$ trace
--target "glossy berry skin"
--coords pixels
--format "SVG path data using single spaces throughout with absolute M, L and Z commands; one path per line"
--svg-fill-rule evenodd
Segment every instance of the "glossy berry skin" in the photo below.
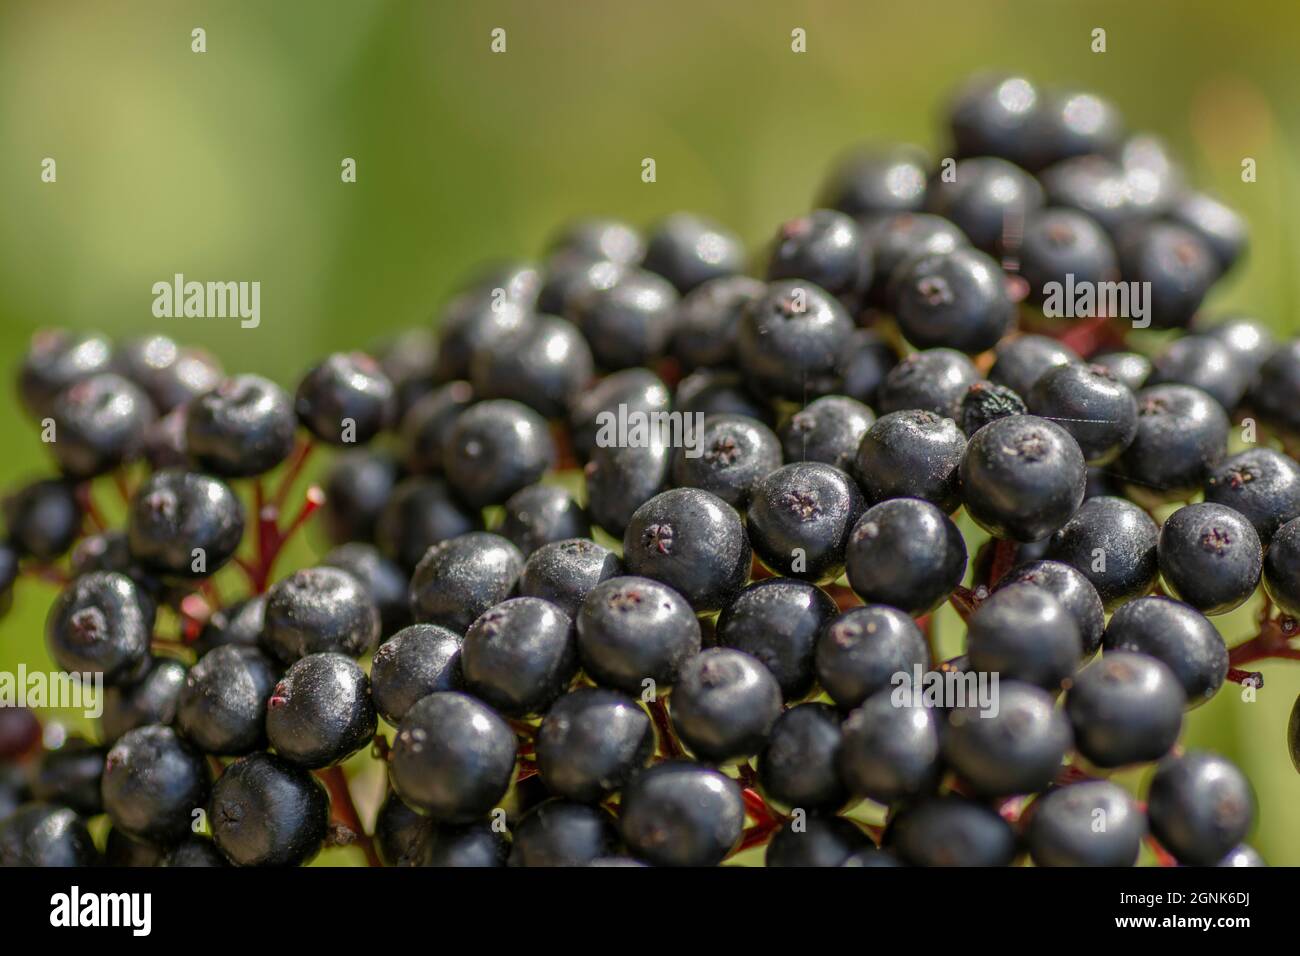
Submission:
M 956 225 L 941 217 L 919 212 L 901 212 L 862 221 L 864 244 L 871 249 L 874 261 L 874 278 L 867 297 L 870 304 L 892 310 L 896 288 L 891 280 L 895 272 L 905 263 L 920 257 L 946 254 L 968 245 L 966 237 Z
M 315 769 L 335 765 L 370 744 L 377 728 L 376 712 L 371 700 L 371 685 L 367 674 L 349 657 L 334 653 L 308 655 L 295 662 L 276 685 L 266 704 L 266 732 L 270 743 L 281 757 L 301 767 Z
M 590 295 L 609 288 L 621 278 L 632 264 L 624 264 L 566 249 L 548 257 L 544 265 L 545 280 L 539 289 L 534 309 L 542 315 L 572 316 L 577 305 Z M 475 352 L 491 344 L 490 338 Z M 512 335 L 517 329 L 504 330 Z
M 847 342 L 837 362 L 836 372 L 841 381 L 839 390 L 842 396 L 873 407 L 876 403 L 878 392 L 887 375 L 898 362 L 899 358 L 893 347 L 874 330 L 860 328 L 854 330 Z
M 130 578 L 113 572 L 92 572 L 73 581 L 58 597 L 50 609 L 46 623 L 46 643 L 52 658 L 63 671 L 101 673 L 107 685 L 128 683 L 139 677 L 147 666 L 156 608 L 152 599 L 140 592 Z
M 329 801 L 324 787 L 307 771 L 274 754 L 255 753 L 232 762 L 213 786 L 209 812 L 214 842 L 229 861 L 238 866 L 297 866 L 307 862 L 319 852 L 328 833 Z
M 1037 792 L 1047 787 L 1060 771 L 1063 758 L 1071 746 L 1072 736 L 1068 720 L 1055 706 L 1053 695 L 1040 688 L 1016 680 L 1000 682 L 996 714 L 973 703 L 950 710 L 942 743 L 945 760 L 977 793 L 988 797 Z
M 955 411 L 955 421 L 967 439 L 984 426 L 999 419 L 1028 413 L 1028 409 L 1023 399 L 1008 387 L 982 381 L 971 384 L 960 400 Z
M 766 276 L 769 281 L 785 279 L 802 279 L 814 283 L 833 296 L 852 302 L 858 300 L 872 280 L 872 260 L 870 250 L 864 245 L 857 223 L 849 216 L 833 209 L 818 209 L 807 214 L 788 220 L 780 226 L 770 248 Z
M 410 592 L 412 610 L 416 622 L 436 624 L 462 634 L 482 613 L 511 595 L 524 565 L 524 558 L 518 549 L 503 537 L 486 532 L 473 532 L 443 542 L 430 548 L 415 570 L 411 581 Z
M 643 264 L 644 268 L 663 276 L 683 295 L 711 279 L 744 271 L 744 248 L 737 236 L 710 220 L 687 213 L 675 213 L 658 222 L 648 236 Z
M 4 499 L 3 512 L 10 542 L 21 555 L 29 555 L 41 561 L 52 561 L 68 551 L 80 533 L 83 515 L 81 507 L 77 500 L 73 483 L 56 479 L 45 479 L 28 484 Z
M 1288 725 L 1287 740 L 1292 762 L 1298 773 L 1300 773 L 1300 695 L 1292 709 Z
M 855 853 L 874 845 L 858 826 L 848 819 L 834 816 L 809 816 L 800 829 L 796 830 L 793 821 L 787 823 L 774 834 L 766 849 L 765 867 L 835 867 L 843 865 Z
M 865 510 L 865 500 L 850 476 L 832 466 L 817 462 L 803 462 L 785 466 L 769 474 L 756 485 L 748 516 L 748 532 L 755 551 L 764 564 L 779 574 L 819 583 L 829 583 L 842 575 L 845 565 L 845 551 L 850 533 Z
M 1022 169 L 998 157 L 981 156 L 960 160 L 956 165 L 954 182 L 932 179 L 927 198 L 927 211 L 944 216 L 960 227 L 976 248 L 991 255 L 1002 253 L 1005 223 L 1009 221 L 1023 223 L 1043 205 L 1043 192 L 1039 183 Z
M 589 384 L 595 373 L 595 365 L 591 350 L 581 331 L 569 321 L 552 315 L 538 315 L 512 335 L 489 344 L 474 355 L 471 362 L 470 377 L 476 396 L 485 399 L 511 399 L 530 406 L 546 419 L 562 418 L 573 399 Z
M 1205 481 L 1205 502 L 1229 507 L 1249 520 L 1263 544 L 1267 545 L 1280 527 L 1300 515 L 1300 466 L 1290 457 L 1271 448 L 1254 448 L 1224 459 L 1211 469 Z
M 1300 432 L 1300 339 L 1295 339 L 1282 345 L 1260 366 L 1259 373 L 1249 393 L 1249 402 L 1263 420 L 1289 434 Z
M 1108 610 L 1114 610 L 1125 602 L 1149 593 L 1159 573 L 1157 549 L 1159 530 L 1154 521 L 1143 509 L 1120 497 L 1100 496 L 1085 500 L 1070 521 L 1052 535 L 1046 553 L 1049 559 L 1071 565 L 1090 580 Z
M 575 498 L 563 488 L 551 485 L 537 484 L 522 489 L 510 497 L 505 504 L 505 512 L 498 533 L 510 540 L 526 558 L 543 545 L 574 538 L 587 538 L 591 532 L 591 525 L 585 511 Z
M 875 420 L 874 413 L 864 404 L 854 399 L 843 396 L 825 396 L 815 400 L 793 415 L 780 427 L 779 434 L 785 459 L 790 462 L 808 461 L 825 463 L 847 472 L 851 471 L 862 437 Z
M 562 696 L 550 707 L 537 733 L 536 748 L 538 767 L 543 782 L 551 792 L 566 799 L 586 803 L 593 803 L 622 788 L 634 773 L 648 763 L 655 750 L 655 735 L 649 716 L 634 700 L 618 692 L 600 688 L 583 687 Z
M 636 229 L 627 223 L 616 219 L 600 217 L 588 217 L 572 221 L 553 237 L 548 246 L 548 254 L 572 252 L 595 258 L 603 259 L 623 265 L 633 265 L 639 262 L 644 254 L 644 241 Z
M 217 647 L 231 644 L 253 646 L 259 645 L 264 623 L 266 596 L 262 594 L 234 602 L 222 608 L 215 609 L 205 624 L 194 646 L 195 650 L 200 656 Z
M 108 752 L 101 787 L 104 807 L 116 828 L 137 839 L 162 844 L 174 842 L 189 834 L 193 810 L 206 804 L 210 779 L 209 769 L 202 755 L 169 727 L 149 725 L 125 733 Z
M 364 444 L 396 424 L 397 406 L 393 385 L 374 358 L 362 352 L 335 353 L 307 372 L 298 386 L 294 405 L 299 421 L 317 438 L 332 445 Z
M 714 866 L 721 862 L 740 840 L 744 825 L 745 812 L 740 790 L 735 781 L 713 769 L 680 761 L 660 763 L 639 773 L 624 788 L 621 802 L 620 831 L 627 846 L 637 856 L 656 866 Z
M 96 865 L 99 861 L 93 840 L 82 818 L 73 810 L 63 806 L 34 802 L 23 805 L 0 822 L 0 867 L 79 867 Z
M 1131 796 L 1121 787 L 1108 781 L 1094 779 L 1051 790 L 1035 801 L 1029 816 L 1025 838 L 1035 866 L 1095 866 L 1128 867 L 1136 864 L 1146 830 L 1144 815 Z M 1097 828 L 1097 820 L 1104 820 L 1104 828 Z
M 923 151 L 913 146 L 888 144 L 855 150 L 841 158 L 821 188 L 817 205 L 836 209 L 856 218 L 918 210 L 923 205 L 926 189 L 926 174 L 930 161 Z
M 407 574 L 401 567 L 381 554 L 375 546 L 359 542 L 352 542 L 332 549 L 321 558 L 320 565 L 338 568 L 350 574 L 360 582 L 379 610 L 381 619 L 381 635 L 390 635 L 410 623 L 410 616 Z
M 579 653 L 584 670 L 596 683 L 639 696 L 646 689 L 643 682 L 650 679 L 660 690 L 672 684 L 687 661 L 700 651 L 702 638 L 698 620 L 686 600 L 670 587 L 650 579 L 627 576 L 614 578 L 596 585 L 588 594 L 576 619 Z
M 279 677 L 278 669 L 269 657 L 255 647 L 240 645 L 227 645 L 208 652 L 189 671 L 180 692 L 177 704 L 177 726 L 189 741 L 205 753 L 236 756 L 264 747 L 266 740 L 266 706 Z
M 69 386 L 98 374 L 111 371 L 113 351 L 111 342 L 102 335 L 94 333 L 80 333 L 59 329 L 48 329 L 35 332 L 18 372 L 18 393 L 29 415 L 36 420 L 48 417 L 53 410 L 55 398 Z
M 735 510 L 713 494 L 695 488 L 680 488 L 661 493 L 636 510 L 624 534 L 624 563 L 629 573 L 662 582 L 680 593 L 697 613 L 720 610 L 744 586 L 750 572 L 752 555 L 749 539 Z
M 1118 381 L 1135 393 L 1145 385 L 1152 371 L 1152 364 L 1149 358 L 1139 353 L 1122 351 L 1105 353 L 1091 358 L 1090 363 L 1106 369 Z
M 1128 603 L 1115 612 L 1107 626 L 1102 643 L 1106 651 L 1121 650 L 1150 655 L 1160 660 L 1170 668 L 1183 688 L 1188 708 L 1198 706 L 1214 696 L 1224 681 L 1228 667 L 1228 654 L 1222 637 L 1214 626 L 1203 614 L 1186 604 L 1164 597 L 1144 597 Z
M 520 595 L 541 598 L 554 604 L 575 620 L 588 593 L 598 584 L 624 573 L 623 565 L 617 554 L 587 538 L 576 538 L 544 545 L 529 556 L 519 577 L 518 588 Z
M 933 503 L 946 513 L 954 511 L 961 504 L 958 470 L 967 441 L 953 420 L 927 410 L 916 409 L 890 413 L 877 420 L 866 432 L 858 447 L 854 463 L 854 474 L 868 501 L 875 503 L 892 498 L 919 498 Z
M 995 584 L 994 592 L 1015 583 L 1026 583 L 1046 590 L 1059 601 L 1075 622 L 1081 639 L 1083 659 L 1090 657 L 1100 648 L 1105 624 L 1104 608 L 1099 596 L 1087 577 L 1075 568 L 1065 563 L 1051 560 L 1037 560 L 1016 566 Z
M 479 350 L 516 332 L 529 321 L 532 305 L 503 285 L 492 288 L 474 289 L 458 295 L 446 306 L 438 323 L 438 352 L 436 376 L 441 381 L 468 380 L 473 355 Z M 617 270 L 611 264 L 608 269 Z M 495 289 L 501 289 L 499 297 Z
M 584 866 L 615 853 L 619 842 L 615 819 L 609 810 L 555 798 L 545 801 L 529 810 L 514 828 L 508 865 L 519 867 L 557 867 Z
M 1168 344 L 1153 360 L 1153 371 L 1148 380 L 1148 385 L 1181 384 L 1196 387 L 1207 393 L 1229 412 L 1235 409 L 1244 396 L 1251 382 L 1251 373 L 1245 362 L 1223 341 L 1213 336 L 1192 334 L 1184 336 Z
M 1230 851 L 1216 866 L 1221 867 L 1263 867 L 1267 865 L 1262 856 L 1250 846 L 1243 844 Z
M 483 529 L 481 513 L 458 498 L 443 479 L 413 475 L 399 483 L 383 505 L 375 523 L 374 539 L 383 554 L 409 572 L 417 566 L 429 549 L 445 541 Z
M 386 339 L 374 352 L 382 370 L 392 384 L 396 398 L 398 422 L 423 397 L 437 387 L 437 340 L 432 329 L 410 328 Z
M 1248 246 L 1248 232 L 1245 221 L 1238 213 L 1209 195 L 1197 192 L 1187 192 L 1170 210 L 1170 219 L 1196 234 L 1209 248 L 1215 259 L 1220 273 L 1228 273 L 1244 255 Z
M 468 628 L 461 651 L 461 670 L 465 688 L 504 715 L 517 717 L 543 712 L 567 687 L 579 668 L 572 620 L 558 607 L 536 597 L 510 598 L 485 612 Z
M 432 693 L 457 689 L 461 683 L 460 666 L 461 636 L 445 628 L 428 624 L 415 624 L 401 630 L 383 642 L 374 654 L 370 674 L 372 696 L 376 710 L 388 723 L 397 726 L 410 708 L 422 698 Z
M 136 457 L 146 428 L 157 417 L 154 407 L 142 389 L 123 377 L 110 373 L 102 373 L 72 384 L 56 397 L 51 414 L 56 426 L 56 439 L 48 445 L 62 471 L 71 477 L 84 479 L 103 474 Z
M 576 396 L 569 407 L 569 427 L 575 452 L 584 461 L 592 455 L 602 435 L 604 421 L 612 416 L 616 418 L 620 406 L 625 406 L 628 415 L 653 420 L 654 413 L 668 411 L 672 404 L 669 390 L 660 377 L 646 368 L 631 368 L 610 373 Z
M 1040 155 L 1037 144 L 1042 126 L 1043 96 L 1034 84 L 1023 76 L 987 73 L 973 76 L 953 96 L 946 116 L 958 156 L 998 156 L 1032 169 Z
M 398 727 L 389 765 L 390 781 L 404 801 L 442 823 L 469 823 L 487 814 L 505 794 L 514 770 L 516 738 L 509 725 L 490 708 L 471 697 L 458 693 L 437 692 L 424 698 L 409 710 Z
M 938 507 L 918 499 L 902 498 L 883 501 L 866 511 L 851 532 L 846 551 L 846 567 L 850 586 L 864 602 L 891 605 L 913 616 L 928 613 L 945 600 L 964 575 L 967 561 L 965 542 L 956 526 Z
M 1265 558 L 1263 573 L 1263 582 L 1268 596 L 1282 610 L 1290 616 L 1300 616 L 1300 517 L 1290 521 L 1281 527 L 1274 536 Z
M 32 783 L 32 795 L 36 800 L 70 807 L 83 816 L 90 817 L 103 812 L 100 782 L 105 762 L 105 750 L 83 738 L 74 736 L 69 738 L 57 749 L 47 751 L 40 757 Z
M 1047 336 L 1028 334 L 1007 340 L 997 347 L 995 361 L 989 373 L 989 381 L 1008 387 L 1023 398 L 1028 396 L 1040 377 L 1055 367 L 1077 363 L 1081 359 L 1069 347 Z
M 95 571 L 114 571 L 130 577 L 144 590 L 155 592 L 160 584 L 131 557 L 127 533 L 119 528 L 82 537 L 77 542 L 69 556 L 70 571 L 74 577 Z
M 1094 766 L 1112 768 L 1159 759 L 1176 743 L 1181 729 L 1186 697 L 1174 672 L 1156 657 L 1120 649 L 1109 649 L 1076 675 L 1065 699 L 1065 711 L 1073 727 L 1076 747 Z
M 1226 613 L 1241 605 L 1253 594 L 1260 580 L 1263 556 L 1260 540 L 1251 521 L 1225 504 L 1197 503 L 1181 508 L 1168 518 L 1161 527 L 1158 554 L 1162 579 L 1174 595 L 1207 615 Z
M 376 525 L 398 482 L 398 463 L 388 454 L 369 449 L 358 449 L 336 454 L 322 480 L 326 498 L 317 520 L 323 525 L 328 539 L 335 545 L 352 541 L 372 541 L 376 539 Z
M 1120 455 L 1133 439 L 1137 430 L 1137 402 L 1132 392 L 1100 366 L 1070 364 L 1051 369 L 1039 377 L 1027 396 L 1028 406 L 1033 415 L 1055 422 L 1073 437 L 1078 444 L 1088 465 L 1108 464 Z
M 776 679 L 786 700 L 796 700 L 808 695 L 814 683 L 813 658 L 818 636 L 824 627 L 837 613 L 836 605 L 827 593 L 810 584 L 784 578 L 755 582 L 741 592 L 721 613 L 716 624 L 715 638 L 718 646 L 739 650 L 759 660 Z
M 814 283 L 804 280 L 780 280 L 771 283 L 763 296 L 751 302 L 742 316 L 738 332 L 738 361 L 749 385 L 761 394 L 773 394 L 793 400 L 806 400 L 835 391 L 838 383 L 837 363 L 853 329 L 853 323 L 840 303 Z
M 981 803 L 956 795 L 929 798 L 904 809 L 891 823 L 885 837 L 885 847 L 907 864 L 915 866 L 1005 866 L 1011 864 L 1016 852 L 1016 836 L 1010 825 L 994 810 Z
M 400 435 L 404 450 L 403 463 L 409 472 L 417 474 L 430 474 L 442 471 L 442 448 L 447 435 L 459 414 L 471 406 L 476 398 L 475 390 L 468 381 L 454 380 L 432 389 L 409 408 L 401 420 Z
M 162 867 L 213 868 L 229 867 L 229 862 L 216 846 L 214 841 L 209 838 L 194 836 L 168 850 L 155 865 Z
M 1107 157 L 1091 155 L 1072 157 L 1053 164 L 1038 174 L 1050 207 L 1061 207 L 1085 214 L 1095 221 L 1113 237 L 1117 238 L 1127 229 L 1142 225 L 1151 210 L 1144 210 L 1137 201 L 1138 191 L 1133 180 L 1121 164 Z
M 135 492 L 130 503 L 127 530 L 131 554 L 149 569 L 166 576 L 184 579 L 202 578 L 213 574 L 232 558 L 242 539 L 245 525 L 243 506 L 228 485 L 222 480 L 198 473 L 167 470 L 153 473 Z
M 275 383 L 255 375 L 239 375 L 226 380 L 214 389 L 190 403 L 186 417 L 186 447 L 204 469 L 225 477 L 249 477 L 268 471 L 284 461 L 293 451 L 297 421 L 293 403 L 288 394 Z
M 929 646 L 911 616 L 882 604 L 848 609 L 824 629 L 817 641 L 814 662 L 818 683 L 839 707 L 846 710 L 856 707 L 877 692 L 890 686 L 894 675 L 901 672 L 912 676 L 915 667 L 927 668 L 929 663 Z
M 701 760 L 715 762 L 756 754 L 763 746 L 773 724 L 782 711 L 782 694 L 775 678 L 755 657 L 729 648 L 712 648 L 702 652 L 685 664 L 674 687 L 670 702 L 673 724 L 682 741 Z
M 925 707 L 898 706 L 893 699 L 894 689 L 886 688 L 866 699 L 843 724 L 838 763 L 841 779 L 852 794 L 885 804 L 929 794 L 937 785 L 942 772 L 941 756 L 940 715 Z
M 187 670 L 182 662 L 168 658 L 155 657 L 143 677 L 127 686 L 106 688 L 103 700 L 103 711 L 99 725 L 99 736 L 106 744 L 111 744 L 128 731 L 147 724 L 171 724 L 176 716 L 180 692 L 184 684 Z
M 1246 838 L 1254 820 L 1255 800 L 1250 783 L 1242 772 L 1226 758 L 1205 751 L 1191 751 L 1182 755 L 1168 757 L 1159 764 L 1149 786 L 1147 798 L 1147 812 L 1153 836 L 1184 865 L 1215 865 Z
M 776 436 L 767 426 L 751 418 L 737 415 L 713 415 L 705 419 L 695 447 L 681 446 L 674 451 L 671 469 L 672 482 L 677 487 L 700 488 L 717 496 L 737 510 L 743 510 L 748 506 L 754 485 L 781 466 L 782 457 L 781 445 Z
M 1083 283 L 1095 284 L 1114 281 L 1118 276 L 1118 263 L 1113 243 L 1103 228 L 1086 213 L 1067 208 L 1050 208 L 1033 215 L 1024 228 L 1024 235 L 1017 251 L 1019 270 L 1029 287 L 1029 298 L 1040 305 L 1059 298 L 1071 282 L 1079 289 Z
M 380 619 L 377 607 L 360 582 L 345 571 L 331 567 L 316 567 L 298 571 L 274 585 L 268 593 L 262 639 L 263 646 L 281 663 L 290 664 L 308 654 L 335 652 L 358 658 L 369 652 L 379 640 Z
M 842 738 L 839 713 L 833 708 L 820 702 L 796 705 L 781 715 L 773 725 L 758 761 L 759 780 L 766 798 L 788 808 L 836 811 L 848 801 L 849 794 L 840 777 L 837 764 Z
M 1208 326 L 1197 325 L 1196 331 L 1216 338 L 1225 344 L 1239 364 L 1253 377 L 1258 373 L 1263 364 L 1277 349 L 1277 341 L 1271 332 L 1255 319 L 1242 316 L 1233 316 Z
M 1007 294 L 1002 270 L 996 261 L 976 249 L 961 247 L 949 253 L 919 257 L 898 269 L 891 280 L 895 316 L 905 338 L 918 349 L 948 347 L 970 354 L 979 353 L 994 346 L 1008 330 L 1014 317 L 1014 307 Z
M 545 419 L 526 406 L 510 400 L 491 400 L 478 403 L 458 416 L 447 437 L 443 452 L 443 470 L 452 489 L 471 507 L 480 507 L 503 502 L 518 490 L 535 483 L 556 463 L 556 449 Z
M 597 447 L 584 469 L 588 507 L 593 523 L 612 535 L 619 536 L 623 534 L 637 509 L 668 487 L 672 450 L 666 442 L 654 436 L 648 444 L 625 447 Z
M 966 509 L 972 518 L 994 536 L 1024 542 L 1041 541 L 1066 523 L 1082 503 L 1087 476 L 1083 456 L 1076 441 L 1060 426 L 1039 417 L 1027 415 L 1001 419 L 986 426 L 969 440 L 959 469 Z
M 971 665 L 976 671 L 1000 674 L 1002 680 L 1024 681 L 1054 692 L 1071 675 L 1082 655 L 1083 643 L 1074 619 L 1066 608 L 1048 589 L 1024 582 L 1009 585 L 994 593 L 977 609 L 968 622 L 967 649 Z
M 377 814 L 374 830 L 374 841 L 376 850 L 382 862 L 388 867 L 403 867 L 418 866 L 427 845 L 434 823 L 407 805 L 390 789 Z
M 676 312 L 679 296 L 668 280 L 650 271 L 634 269 L 621 274 L 608 288 L 596 288 L 585 294 L 572 305 L 571 314 L 589 346 L 596 365 L 609 371 L 648 365 L 667 352 L 675 330 Z
M 679 382 L 673 396 L 674 410 L 685 414 L 739 414 L 759 420 L 770 427 L 776 422 L 769 396 L 758 393 L 740 372 L 732 368 L 698 369 Z
M 885 377 L 879 388 L 876 410 L 882 416 L 892 412 L 919 409 L 927 410 L 944 417 L 950 417 L 967 388 L 980 379 L 980 375 L 967 356 L 953 349 L 937 348 L 914 353 L 901 360 Z
M 680 300 L 671 351 L 687 368 L 712 367 L 734 363 L 737 333 L 740 316 L 749 303 L 760 297 L 766 289 L 766 284 L 749 276 L 735 275 L 712 279 L 697 287 Z
M 1154 328 L 1174 328 L 1187 326 L 1219 274 L 1219 265 L 1211 249 L 1196 232 L 1174 223 L 1173 222 L 1134 223 L 1122 230 L 1116 239 L 1122 277 L 1126 282 L 1150 282 L 1149 320 Z

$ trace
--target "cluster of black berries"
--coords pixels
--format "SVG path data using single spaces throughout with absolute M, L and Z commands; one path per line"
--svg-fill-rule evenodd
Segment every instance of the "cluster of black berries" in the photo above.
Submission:
M 781 225 L 752 278 L 740 240 L 716 224 L 681 213 L 642 233 L 621 221 L 583 220 L 557 235 L 541 266 L 506 264 L 469 285 L 446 308 L 433 335 L 413 331 L 373 354 L 335 354 L 305 374 L 294 396 L 257 375 L 232 375 L 161 336 L 117 347 L 96 335 L 41 333 L 20 369 L 20 392 L 63 472 L 9 498 L 0 585 L 6 595 L 20 572 L 64 585 L 47 618 L 48 651 L 66 671 L 101 675 L 108 688 L 97 743 L 75 738 L 42 754 L 30 712 L 0 710 L 0 863 L 20 864 L 292 865 L 310 860 L 325 844 L 355 842 L 372 862 L 409 865 L 715 865 L 762 845 L 769 865 L 1133 865 L 1145 844 L 1162 864 L 1260 865 L 1246 842 L 1256 809 L 1249 781 L 1224 757 L 1179 747 L 1184 715 L 1234 681 L 1262 685 L 1242 664 L 1300 653 L 1291 643 L 1300 611 L 1300 466 L 1280 449 L 1300 431 L 1300 340 L 1280 346 L 1253 320 L 1201 321 L 1200 300 L 1244 252 L 1244 225 L 1229 209 L 1189 188 L 1156 138 L 1125 133 L 1115 108 L 1095 95 L 1044 93 L 1022 77 L 997 77 L 964 88 L 949 115 L 956 156 L 936 166 L 915 148 L 869 148 L 836 169 L 814 211 Z M 387 771 L 374 826 L 364 825 L 340 763 L 367 750 Z M 282 545 L 315 512 L 333 548 L 315 566 L 276 576 Z M 1251 599 L 1262 580 L 1268 596 L 1258 636 L 1230 652 L 1210 619 Z M 966 621 L 965 655 L 936 659 L 931 615 L 950 602 Z M 339 449 L 295 516 L 282 515 L 313 447 Z M 1057 288 L 1093 291 L 1097 315 L 1048 315 Z M 123 497 L 124 526 L 113 529 L 94 497 L 108 475 Z M 1154 761 L 1143 803 L 1107 777 Z M 1255 447 L 1229 455 L 1234 416 L 1259 433 Z M 982 531 L 973 560 L 954 520 L 962 510 Z M 1134 316 L 1116 313 L 1115 283 L 1136 291 Z M 97 845 L 86 821 L 103 813 L 111 824 Z M 1300 709 L 1291 724 L 1291 756 L 1300 766 Z

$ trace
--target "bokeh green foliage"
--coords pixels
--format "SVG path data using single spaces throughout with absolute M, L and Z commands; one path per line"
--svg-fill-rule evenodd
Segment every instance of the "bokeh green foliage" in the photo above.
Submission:
M 1254 243 L 1249 260 L 1212 296 L 1210 310 L 1255 314 L 1281 335 L 1297 334 L 1294 227 L 1300 166 L 1294 38 L 1300 25 L 1300 5 L 1272 0 L 1227 4 L 1211 0 L 1003 0 L 913 3 L 666 0 L 646 4 L 556 0 L 253 0 L 133 2 L 6 0 L 0 14 L 0 366 L 14 367 L 32 331 L 46 324 L 98 329 L 118 337 L 158 330 L 214 350 L 230 368 L 264 373 L 289 385 L 315 357 L 428 322 L 461 275 L 485 259 L 535 255 L 556 224 L 578 213 L 609 213 L 643 223 L 681 207 L 716 216 L 757 245 L 781 219 L 806 209 L 829 160 L 862 139 L 914 140 L 941 152 L 940 107 L 954 84 L 979 68 L 1019 69 L 1045 83 L 1092 88 L 1120 103 L 1134 128 L 1156 130 L 1183 156 L 1194 181 L 1222 195 L 1249 218 Z M 1257 703 L 1242 703 L 1232 686 L 1189 718 L 1188 742 L 1226 752 L 1248 771 L 1262 803 L 1254 842 L 1273 864 L 1300 864 L 1300 780 L 1285 756 L 1284 721 L 1300 686 L 1297 666 L 1271 663 Z M 247 331 L 231 320 L 154 319 L 150 286 L 179 272 L 198 280 L 260 280 L 263 324 Z M 0 625 L 0 669 L 50 666 L 40 636 L 49 587 L 23 582 L 15 610 Z M 0 483 L 7 486 L 49 469 L 33 428 L 7 398 L 0 416 Z M 1250 609 L 1220 620 L 1231 643 L 1250 631 Z M 1242 184 L 1238 171 L 1245 155 L 1258 160 L 1258 183 Z M 489 30 L 507 29 L 507 53 L 489 52 Z M 342 158 L 358 160 L 358 183 L 340 183 Z M 789 51 L 794 26 L 808 30 L 808 53 Z M 1108 52 L 1092 54 L 1089 33 L 1106 28 Z M 58 162 L 58 183 L 39 181 L 44 157 Z M 189 50 L 194 27 L 207 30 L 207 53 Z M 639 163 L 656 159 L 658 182 L 642 183 Z M 960 634 L 945 610 L 945 641 Z M 305 544 L 289 561 L 310 559 Z

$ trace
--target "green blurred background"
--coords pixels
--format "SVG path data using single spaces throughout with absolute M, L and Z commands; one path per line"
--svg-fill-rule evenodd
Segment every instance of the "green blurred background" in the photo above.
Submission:
M 1224 196 L 1252 226 L 1251 258 L 1213 294 L 1209 311 L 1248 311 L 1285 336 L 1299 332 L 1292 223 L 1297 218 L 1300 76 L 1294 64 L 1300 5 L 1289 2 L 1017 0 L 1013 2 L 689 2 L 252 0 L 138 2 L 6 0 L 0 7 L 0 353 L 5 368 L 15 366 L 33 329 L 52 324 L 125 335 L 157 331 L 213 349 L 228 366 L 291 382 L 316 356 L 428 322 L 455 282 L 483 259 L 534 255 L 556 224 L 578 213 L 606 213 L 644 222 L 683 207 L 715 216 L 755 243 L 808 205 L 828 162 L 844 147 L 866 138 L 918 141 L 943 154 L 938 111 L 954 84 L 981 67 L 1020 70 L 1046 84 L 1090 87 L 1120 103 L 1134 128 L 1158 131 L 1182 155 L 1195 182 Z M 1270 663 L 1258 702 L 1243 703 L 1232 686 L 1190 717 L 1189 742 L 1231 754 L 1250 773 L 1262 805 L 1254 842 L 1272 864 L 1300 864 L 1300 781 L 1286 757 L 1284 722 L 1300 687 L 1300 666 Z M 178 272 L 192 279 L 261 281 L 262 326 L 247 331 L 231 320 L 153 319 L 151 285 Z M 49 666 L 40 635 L 49 586 L 22 583 L 15 612 L 0 623 L 0 669 Z M 47 470 L 35 431 L 9 399 L 0 420 L 0 486 Z M 1230 643 L 1249 632 L 1249 612 L 1220 619 Z M 507 30 L 507 53 L 489 52 L 490 30 Z M 358 183 L 339 181 L 344 157 L 357 159 Z M 1240 182 L 1240 162 L 1257 159 L 1258 183 Z M 1107 30 L 1107 53 L 1090 52 L 1091 29 Z M 44 157 L 57 160 L 58 183 L 39 180 Z M 807 54 L 789 49 L 794 27 L 807 30 Z M 656 159 L 658 182 L 642 183 L 639 163 Z M 191 53 L 191 30 L 207 32 L 207 53 Z

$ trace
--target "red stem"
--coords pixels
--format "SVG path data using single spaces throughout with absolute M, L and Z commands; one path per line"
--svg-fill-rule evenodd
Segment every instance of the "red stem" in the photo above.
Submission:
M 375 867 L 382 866 L 370 835 L 365 832 L 355 805 L 346 776 L 339 765 L 317 773 L 318 777 L 325 783 L 330 796 L 331 810 L 337 822 L 344 826 L 355 835 L 356 844 L 362 849 L 369 866 Z
M 672 726 L 666 703 L 662 697 L 657 697 L 648 704 L 649 711 L 658 731 L 660 749 L 668 759 L 676 759 L 684 756 L 684 751 L 677 739 Z
M 278 510 L 282 509 L 294 484 L 302 472 L 317 445 L 313 439 L 309 438 L 299 443 L 289 463 L 271 500 L 271 504 Z

